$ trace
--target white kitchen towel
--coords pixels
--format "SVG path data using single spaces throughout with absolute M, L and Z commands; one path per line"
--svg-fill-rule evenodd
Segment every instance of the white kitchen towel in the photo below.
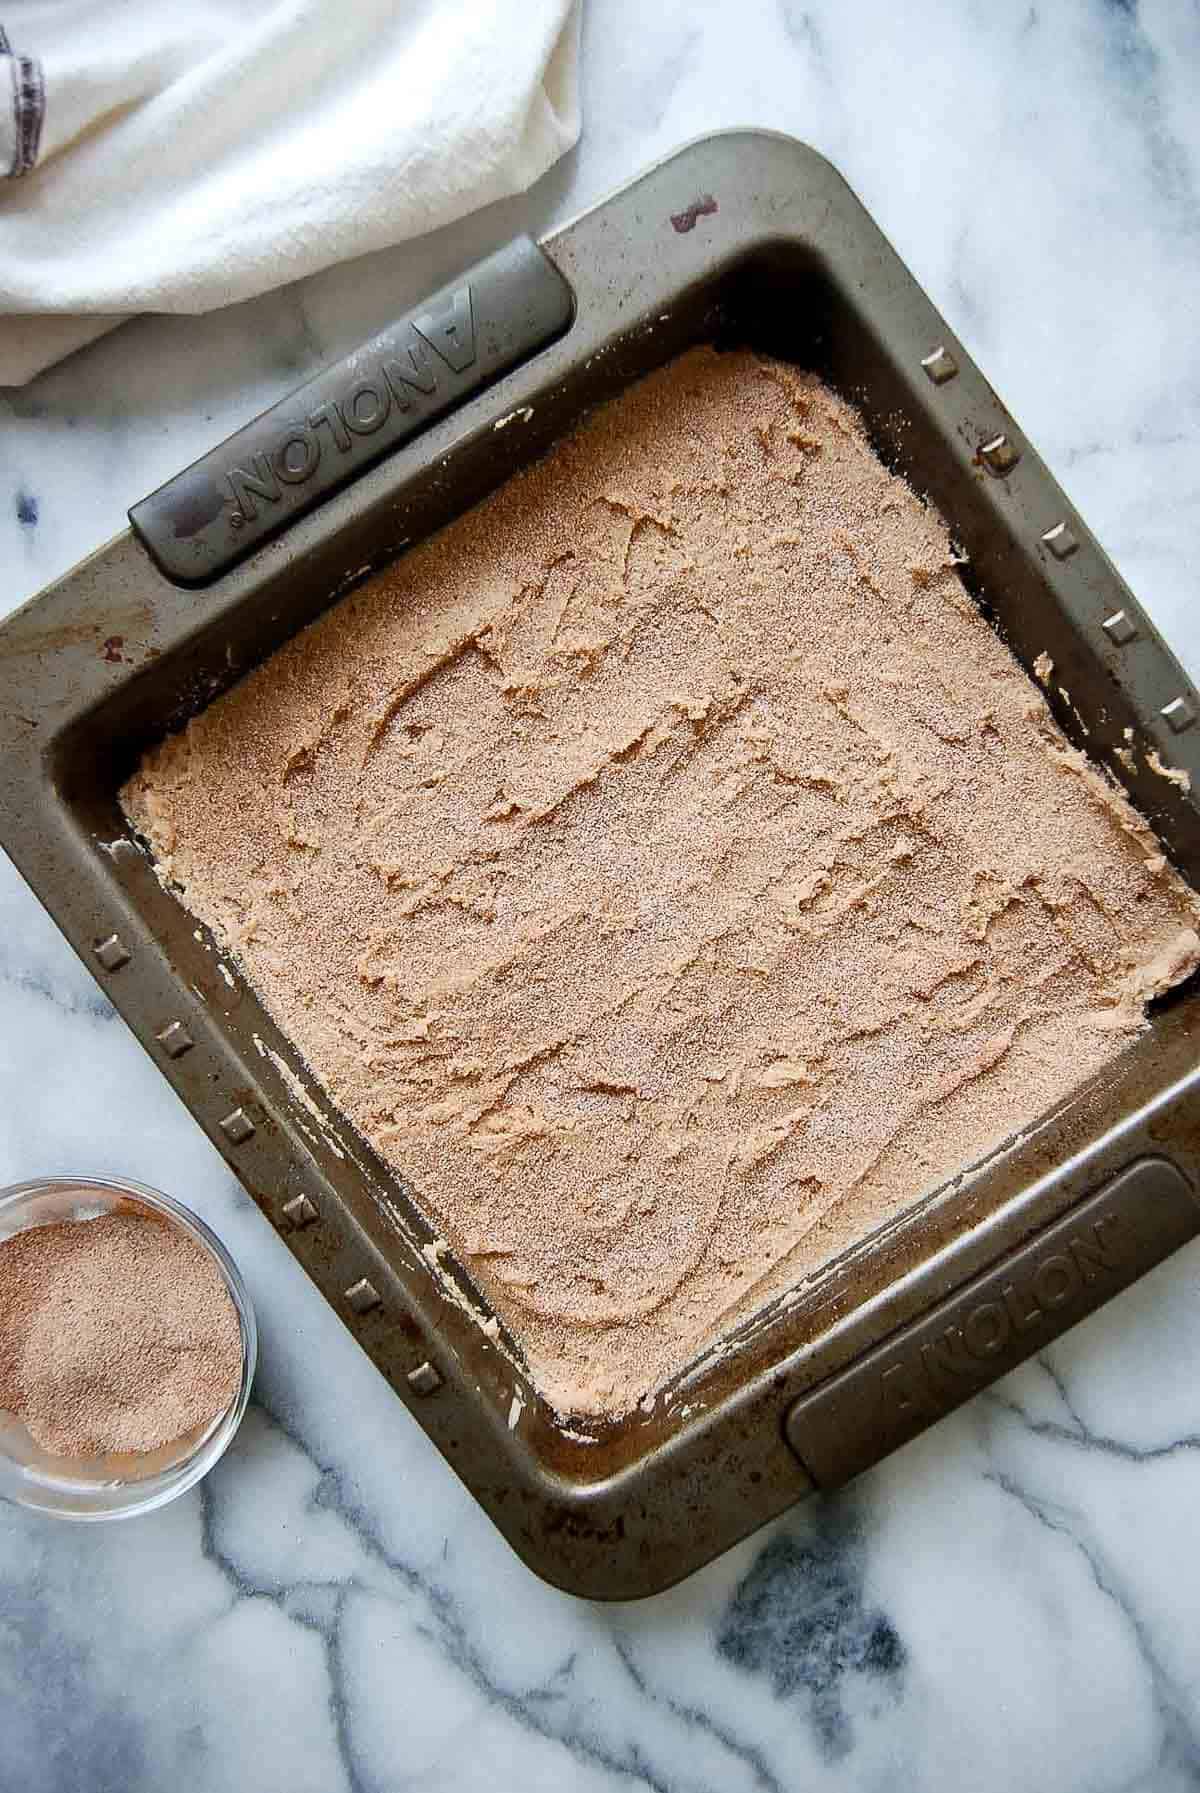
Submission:
M 528 187 L 574 144 L 579 133 L 577 66 L 580 0 L 234 0 L 21 0 L 0 4 L 0 385 L 16 385 L 135 312 L 202 312 L 256 295 L 340 260 L 405 241 Z

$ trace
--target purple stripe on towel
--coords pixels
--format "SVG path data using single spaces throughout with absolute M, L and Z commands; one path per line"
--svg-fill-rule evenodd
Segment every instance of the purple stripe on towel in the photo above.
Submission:
M 41 65 L 36 59 L 15 55 L 4 27 L 0 24 L 0 57 L 11 58 L 11 68 L 0 72 L 12 80 L 13 94 L 14 151 L 10 168 L 0 172 L 12 176 L 18 176 L 28 172 L 36 163 L 39 151 L 46 105 L 44 76 Z
M 37 161 L 45 112 L 45 84 L 40 61 L 19 56 L 16 60 L 15 106 L 16 110 L 16 153 L 11 174 L 20 175 L 29 171 Z

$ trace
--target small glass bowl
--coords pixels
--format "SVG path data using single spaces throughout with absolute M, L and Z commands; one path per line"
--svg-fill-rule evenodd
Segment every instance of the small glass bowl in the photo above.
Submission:
M 33 1510 L 77 1521 L 104 1521 L 148 1512 L 176 1498 L 197 1483 L 218 1461 L 236 1432 L 248 1404 L 257 1356 L 257 1331 L 251 1302 L 239 1271 L 220 1241 L 198 1217 L 167 1195 L 131 1182 L 63 1176 L 25 1182 L 0 1191 L 0 1241 L 30 1227 L 68 1221 L 86 1222 L 117 1209 L 151 1211 L 184 1231 L 207 1252 L 219 1271 L 237 1312 L 242 1338 L 242 1373 L 238 1391 L 228 1406 L 211 1421 L 154 1452 L 113 1454 L 100 1458 L 70 1458 L 48 1454 L 32 1438 L 19 1419 L 0 1409 L 0 1497 Z

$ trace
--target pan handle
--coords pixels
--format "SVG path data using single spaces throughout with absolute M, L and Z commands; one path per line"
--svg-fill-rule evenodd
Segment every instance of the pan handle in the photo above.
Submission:
M 1200 1207 L 1183 1173 L 1164 1157 L 1141 1158 L 973 1280 L 792 1404 L 784 1421 L 787 1440 L 819 1489 L 831 1489 L 851 1479 L 1045 1346 L 1200 1231 Z
M 197 586 L 213 581 L 257 547 L 404 442 L 563 333 L 573 315 L 573 292 L 557 268 L 531 238 L 523 235 L 472 268 L 359 349 L 324 370 L 130 509 L 131 527 L 162 572 L 178 585 Z

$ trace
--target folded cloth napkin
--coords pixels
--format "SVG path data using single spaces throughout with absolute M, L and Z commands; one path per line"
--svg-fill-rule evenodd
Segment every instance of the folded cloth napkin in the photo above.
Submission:
M 407 240 L 527 187 L 573 145 L 579 134 L 577 83 L 579 0 L 221 0 L 176 0 L 156 7 L 122 0 L 22 0 L 0 28 L 0 384 L 17 384 L 137 311 L 198 312 L 245 299 L 340 260 Z

